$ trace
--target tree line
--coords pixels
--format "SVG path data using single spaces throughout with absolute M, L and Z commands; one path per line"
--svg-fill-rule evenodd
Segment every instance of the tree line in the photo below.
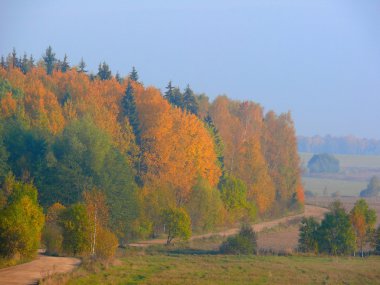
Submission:
M 300 152 L 319 153 L 344 154 L 367 155 L 380 155 L 380 140 L 374 139 L 358 138 L 353 136 L 337 137 L 328 135 L 323 137 L 321 136 L 315 136 L 311 137 L 299 136 L 297 137 L 298 145 L 298 149 Z
M 87 205 L 85 193 L 97 189 L 104 197 L 104 203 L 110 211 L 107 221 L 101 228 L 114 233 L 121 244 L 131 239 L 151 237 L 164 233 L 168 234 L 168 225 L 180 217 L 180 224 L 190 222 L 190 230 L 180 231 L 185 238 L 192 231 L 209 231 L 217 226 L 230 224 L 240 221 L 252 221 L 258 216 L 281 215 L 288 211 L 302 210 L 304 200 L 294 126 L 289 113 L 278 115 L 271 111 L 265 114 L 260 104 L 233 100 L 221 95 L 211 102 L 205 94 L 197 94 L 188 86 L 183 90 L 169 83 L 164 93 L 152 86 L 145 87 L 134 67 L 128 76 L 113 75 L 108 65 L 104 62 L 99 65 L 97 74 L 88 73 L 84 59 L 76 66 L 71 65 L 66 54 L 62 61 L 57 58 L 50 46 L 37 63 L 32 56 L 19 58 L 14 50 L 5 60 L 2 56 L 0 70 L 0 181 L 3 185 L 10 172 L 18 182 L 38 188 L 38 202 L 43 208 L 45 215 L 57 203 L 67 210 L 84 214 L 83 205 Z M 59 214 L 59 219 L 50 225 L 48 215 L 45 229 L 50 226 L 60 233 L 65 229 L 63 215 Z
M 346 212 L 341 202 L 336 201 L 330 205 L 330 211 L 326 213 L 324 218 L 320 223 L 313 217 L 303 218 L 301 222 L 300 230 L 299 247 L 300 251 L 304 252 L 323 253 L 334 255 L 354 255 L 358 250 L 361 256 L 364 256 L 364 251 L 369 248 L 374 249 L 378 254 L 380 251 L 380 227 L 375 228 L 377 216 L 375 210 L 369 208 L 365 199 L 359 199 L 349 213 Z

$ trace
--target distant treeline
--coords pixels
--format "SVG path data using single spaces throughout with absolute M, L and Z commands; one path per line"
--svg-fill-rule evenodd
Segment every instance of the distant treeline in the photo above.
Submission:
M 323 137 L 321 136 L 315 136 L 311 137 L 299 136 L 297 137 L 298 143 L 298 148 L 299 152 L 322 153 L 348 154 L 373 155 L 380 155 L 380 140 L 362 138 L 358 138 L 353 136 L 335 137 L 328 135 Z

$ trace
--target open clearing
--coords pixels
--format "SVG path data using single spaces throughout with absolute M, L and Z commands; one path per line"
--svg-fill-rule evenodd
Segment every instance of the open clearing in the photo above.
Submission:
M 76 267 L 80 264 L 80 260 L 76 258 L 62 257 L 54 257 L 39 255 L 38 258 L 30 262 L 2 269 L 0 269 L 0 284 L 15 285 L 34 284 L 40 279 L 47 276 L 57 273 L 64 273 L 72 271 Z
M 380 168 L 380 156 L 376 155 L 349 155 L 333 154 L 340 162 L 340 166 L 343 168 L 349 168 L 353 167 L 360 168 Z M 299 153 L 301 161 L 301 163 L 306 167 L 308 162 L 314 154 L 312 153 Z
M 302 179 L 304 185 L 304 189 L 312 192 L 317 195 L 330 195 L 337 192 L 341 195 L 358 196 L 361 190 L 365 189 L 371 177 L 375 175 L 380 175 L 380 156 L 370 155 L 333 155 L 340 161 L 341 171 L 338 173 L 331 173 L 309 174 L 306 172 Z M 300 153 L 302 168 L 307 169 L 307 164 L 313 155 L 312 153 Z
M 303 182 L 305 191 L 310 191 L 319 196 L 324 195 L 330 195 L 337 192 L 341 195 L 347 195 L 358 196 L 361 190 L 365 189 L 367 185 L 367 182 L 361 181 L 342 180 L 334 179 L 326 179 L 310 177 L 302 177 Z

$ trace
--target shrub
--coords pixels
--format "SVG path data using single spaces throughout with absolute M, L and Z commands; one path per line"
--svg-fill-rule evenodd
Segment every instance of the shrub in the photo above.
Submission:
M 103 228 L 99 228 L 97 235 L 97 242 L 95 247 L 95 251 L 96 257 L 102 260 L 108 260 L 114 257 L 116 250 L 118 246 L 118 240 L 115 234 L 114 234 L 110 231 L 107 229 Z
M 228 238 L 227 241 L 223 242 L 220 248 L 220 252 L 224 254 L 255 254 L 257 251 L 257 237 L 251 226 L 247 224 L 243 224 L 238 234 L 234 236 Z

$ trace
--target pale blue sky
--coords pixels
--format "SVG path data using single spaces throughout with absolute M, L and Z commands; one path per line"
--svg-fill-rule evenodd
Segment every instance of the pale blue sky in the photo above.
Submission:
M 211 98 L 223 93 L 232 98 L 259 102 L 266 110 L 273 109 L 278 112 L 291 110 L 299 135 L 329 134 L 336 135 L 352 134 L 361 137 L 380 138 L 380 0 L 313 0 L 189 1 L 185 0 L 159 1 L 80 1 L 76 0 L 40 1 L 0 0 L 0 54 L 6 55 L 14 46 L 20 55 L 25 51 L 39 58 L 49 44 L 60 58 L 67 53 L 72 64 L 78 63 L 82 55 L 90 70 L 96 72 L 99 61 L 106 61 L 114 72 L 119 71 L 123 76 L 135 65 L 145 85 L 154 85 L 163 89 L 169 80 L 183 88 L 188 82 L 197 93 L 204 92 Z

